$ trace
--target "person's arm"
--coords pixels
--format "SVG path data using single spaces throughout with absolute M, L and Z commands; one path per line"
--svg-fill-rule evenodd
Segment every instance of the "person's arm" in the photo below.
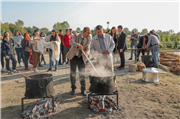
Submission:
M 4 43 L 3 42 L 1 48 L 2 46 L 2 53 L 5 58 L 7 56 L 7 52 L 6 54 L 7 50 L 6 47 Z
M 122 34 L 122 38 L 120 42 L 118 43 L 119 47 L 120 50 L 124 48 L 126 38 L 126 34 Z
M 110 46 L 107 51 L 110 53 L 114 50 L 115 44 L 113 39 L 112 36 L 109 35 L 110 39 Z
M 33 44 L 33 36 L 31 36 L 31 38 L 29 40 L 29 45 Z
M 146 48 L 148 48 L 150 45 L 152 39 L 149 35 L 147 46 L 146 44 Z
M 44 40 L 46 42 L 50 41 L 51 35 L 49 35 L 45 37 Z
M 74 35 L 70 41 L 69 43 L 70 45 L 76 47 L 77 49 L 80 44 L 76 42 L 75 41 L 76 35 Z
M 134 38 L 134 40 L 139 41 L 139 35 L 136 34 Z
M 90 37 L 88 40 L 87 46 L 85 50 L 85 53 L 87 54 L 91 53 L 90 52 L 91 41 L 92 41 Z
M 93 41 L 94 37 L 91 42 L 90 48 L 90 52 L 93 53 L 95 52 L 94 45 L 94 39 Z

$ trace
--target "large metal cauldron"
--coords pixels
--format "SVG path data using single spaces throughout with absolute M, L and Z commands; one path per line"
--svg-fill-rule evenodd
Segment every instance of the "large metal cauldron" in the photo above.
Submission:
M 26 79 L 25 77 L 26 83 L 26 88 L 25 97 L 28 98 L 40 98 L 53 96 L 53 95 L 55 91 L 53 85 L 53 78 L 52 74 L 38 74 L 29 76 L 31 79 Z
M 89 76 L 91 85 L 89 89 L 90 92 L 100 94 L 113 94 L 111 93 L 115 92 L 115 82 L 116 76 L 101 77 L 93 76 Z
M 154 66 L 154 62 L 153 57 L 152 55 L 143 55 L 142 57 L 141 55 L 141 60 L 145 65 L 147 67 L 153 67 Z
M 143 73 L 142 71 L 143 76 L 142 80 L 148 82 L 158 82 L 159 81 L 158 77 L 159 71 L 155 68 L 146 68 L 148 69 L 143 69 Z

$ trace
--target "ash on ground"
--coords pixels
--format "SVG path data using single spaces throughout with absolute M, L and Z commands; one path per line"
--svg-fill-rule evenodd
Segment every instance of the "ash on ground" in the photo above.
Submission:
M 52 98 L 44 98 L 46 99 L 41 99 L 33 102 L 28 105 L 26 109 L 23 111 L 22 116 L 25 119 L 47 119 L 52 112 L 53 114 L 53 107 Z M 58 108 L 59 108 L 60 101 L 58 97 L 54 97 L 54 113 L 57 109 Z

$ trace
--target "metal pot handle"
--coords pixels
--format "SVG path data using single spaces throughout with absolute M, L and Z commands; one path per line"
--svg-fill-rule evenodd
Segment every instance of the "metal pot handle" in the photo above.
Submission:
M 40 84 L 41 81 L 39 79 L 39 87 L 42 88 L 47 88 L 45 87 L 41 87 Z

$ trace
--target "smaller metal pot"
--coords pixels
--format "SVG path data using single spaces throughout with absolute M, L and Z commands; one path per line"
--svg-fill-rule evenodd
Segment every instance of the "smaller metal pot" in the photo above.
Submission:
M 142 71 L 143 76 L 142 80 L 148 82 L 158 82 L 159 81 L 158 77 L 159 71 L 155 68 L 146 68 L 148 69 L 143 69 L 143 73 Z

